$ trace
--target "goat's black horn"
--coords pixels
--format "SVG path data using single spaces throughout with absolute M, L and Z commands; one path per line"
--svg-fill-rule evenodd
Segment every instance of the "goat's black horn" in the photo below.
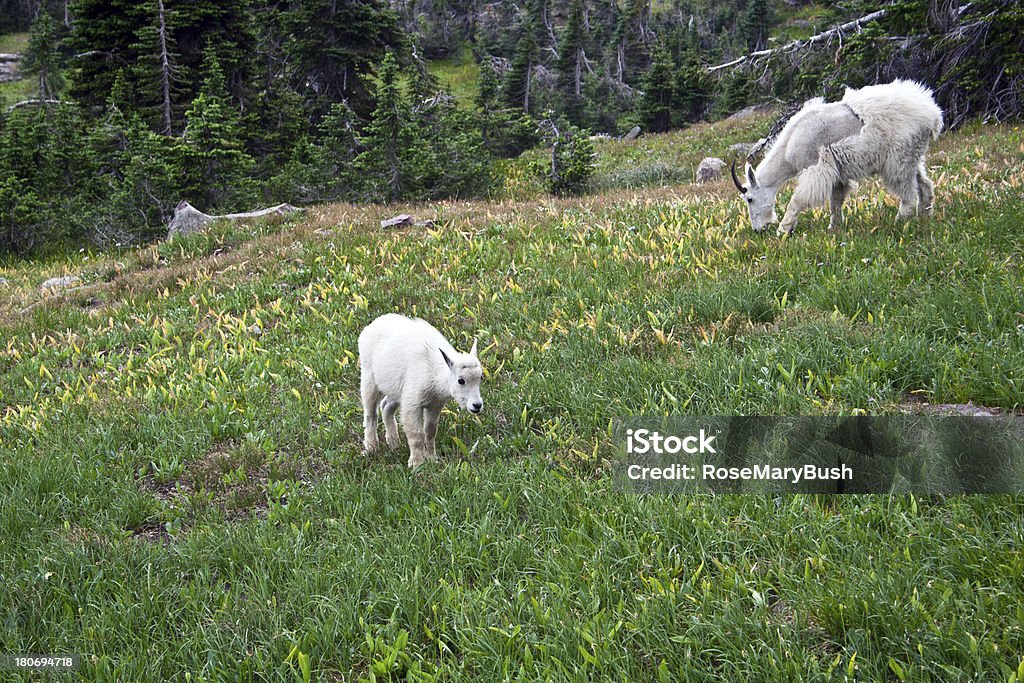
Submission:
M 736 160 L 734 159 L 730 168 L 733 181 L 740 193 L 746 193 L 747 190 L 741 183 L 738 179 L 735 168 L 736 164 Z

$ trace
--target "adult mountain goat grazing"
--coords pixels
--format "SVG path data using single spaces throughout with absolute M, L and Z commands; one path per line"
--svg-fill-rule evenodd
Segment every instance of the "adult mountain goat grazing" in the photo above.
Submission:
M 777 221 L 774 207 L 777 191 L 783 183 L 799 174 L 797 186 L 778 230 L 779 235 L 792 233 L 800 211 L 829 203 L 831 213 L 830 228 L 835 229 L 842 223 L 842 204 L 858 180 L 877 174 L 881 176 L 888 190 L 900 199 L 899 216 L 906 217 L 921 211 L 930 212 L 934 201 L 933 184 L 927 175 L 924 160 L 931 140 L 937 139 L 943 127 L 942 112 L 933 99 L 930 89 L 913 81 L 897 80 L 888 84 L 869 86 L 856 90 L 848 89 L 840 102 L 827 103 L 821 98 L 810 99 L 786 124 L 756 169 L 746 164 L 746 186 L 737 177 L 734 161 L 732 167 L 732 180 L 746 200 L 752 227 L 758 232 Z
M 460 407 L 474 414 L 481 412 L 483 404 L 480 394 L 482 368 L 477 356 L 477 345 L 475 341 L 469 354 L 460 354 L 433 326 L 421 319 L 412 319 L 396 314 L 386 314 L 371 322 L 360 334 L 358 343 L 361 372 L 361 396 L 364 415 L 364 450 L 369 453 L 378 450 L 377 415 L 379 409 L 383 419 L 388 447 L 395 447 L 399 444 L 395 414 L 400 408 L 403 429 L 410 446 L 409 468 L 429 460 L 436 460 L 435 439 L 441 409 L 448 400 L 454 398 Z

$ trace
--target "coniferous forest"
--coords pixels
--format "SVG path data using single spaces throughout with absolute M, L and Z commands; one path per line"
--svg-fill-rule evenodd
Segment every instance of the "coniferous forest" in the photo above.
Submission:
M 567 0 L 390 0 L 228 0 L 221 2 L 170 0 L 3 0 L 0 4 L 0 33 L 30 32 L 18 69 L 31 88 L 0 93 L 0 251 L 23 254 L 86 244 L 103 247 L 139 244 L 161 236 L 176 204 L 184 198 L 202 211 L 240 211 L 271 203 L 372 202 L 488 196 L 497 181 L 499 162 L 536 147 L 555 147 L 557 171 L 547 185 L 556 194 L 585 191 L 591 134 L 621 135 L 637 125 L 645 132 L 660 132 L 724 116 L 757 102 L 787 105 L 816 95 L 839 96 L 844 88 L 909 76 L 931 85 L 953 128 L 970 119 L 1007 120 L 1024 111 L 1024 58 L 1018 40 L 1024 33 L 1024 9 L 1010 0 L 899 0 L 895 2 L 853 0 L 827 5 L 799 0 Z M 438 73 L 461 73 L 457 93 Z M 845 31 L 821 35 L 851 21 Z

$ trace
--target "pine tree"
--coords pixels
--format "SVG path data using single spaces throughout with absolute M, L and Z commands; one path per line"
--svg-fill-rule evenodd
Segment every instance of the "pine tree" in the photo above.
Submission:
M 103 186 L 103 201 L 97 203 L 93 211 L 93 241 L 121 246 L 147 241 L 161 233 L 182 193 L 179 183 L 181 173 L 177 166 L 179 138 L 154 133 L 139 114 L 125 105 L 132 100 L 130 81 L 122 69 L 116 76 L 105 114 L 90 131 L 87 143 L 94 157 L 101 160 L 97 176 Z
M 489 145 L 500 124 L 498 113 L 499 106 L 498 97 L 499 93 L 498 76 L 488 61 L 484 61 L 480 66 L 480 74 L 476 81 L 476 96 L 473 101 L 475 105 L 480 124 L 480 132 L 484 145 Z
M 652 36 L 649 24 L 651 11 L 650 0 L 627 0 L 617 23 L 613 39 L 614 53 L 612 57 L 613 63 L 611 71 L 617 81 L 621 83 L 633 83 L 638 75 L 643 72 L 648 63 L 649 57 L 648 45 Z
M 373 110 L 372 81 L 373 66 L 381 60 L 389 48 L 405 53 L 404 41 L 399 29 L 397 17 L 383 0 L 362 0 L 358 2 L 338 2 L 334 0 L 295 0 L 287 16 L 287 29 L 291 37 L 285 48 L 290 56 L 293 84 L 319 102 L 317 116 L 325 112 L 331 103 L 346 101 L 359 116 L 366 116 Z
M 47 241 L 79 240 L 85 237 L 85 223 L 82 219 L 87 209 L 95 203 L 97 195 L 97 175 L 96 160 L 82 142 L 82 133 L 87 127 L 79 108 L 65 104 L 48 107 L 24 107 L 13 111 L 4 118 L 0 136 L 0 179 L 12 193 L 26 188 L 30 190 L 22 201 L 15 202 L 22 210 L 8 204 L 4 220 L 19 233 L 11 243 L 17 249 L 24 250 Z M 23 208 L 32 203 L 33 196 L 43 202 L 42 210 L 32 215 L 20 230 L 15 224 L 25 216 Z
M 367 149 L 357 157 L 355 164 L 372 192 L 383 199 L 392 200 L 411 194 L 417 187 L 417 173 L 426 153 L 425 140 L 416 134 L 411 109 L 400 88 L 398 63 L 393 53 L 388 52 L 378 71 L 378 84 L 375 95 L 376 107 L 360 142 Z
M 673 127 L 679 127 L 702 119 L 706 111 L 711 95 L 711 87 L 707 73 L 699 58 L 695 37 L 689 30 L 686 45 L 678 58 L 675 77 L 673 107 Z
M 237 112 L 228 100 L 226 84 L 217 57 L 212 52 L 207 57 L 206 73 L 201 91 L 187 112 L 182 150 L 183 184 L 188 199 L 202 210 L 228 207 L 252 199 L 253 189 L 248 174 L 253 165 L 253 160 L 244 149 L 242 132 Z
M 14 175 L 0 176 L 0 254 L 8 253 L 23 254 L 48 237 L 46 219 L 47 214 L 46 205 L 26 182 Z
M 659 45 L 654 51 L 652 65 L 644 77 L 642 84 L 643 94 L 638 107 L 641 120 L 648 130 L 654 132 L 665 132 L 672 126 L 673 112 L 673 105 L 675 101 L 675 75 L 676 69 L 668 50 Z
M 111 91 L 118 68 L 135 63 L 137 56 L 134 46 L 137 41 L 136 30 L 146 24 L 145 6 L 136 0 L 77 0 L 74 6 L 74 20 L 69 44 L 76 55 L 72 62 L 73 75 L 70 86 L 70 96 L 89 110 L 102 110 Z
M 484 145 L 482 135 L 471 114 L 462 110 L 450 94 L 442 91 L 438 93 L 415 113 L 416 125 L 428 141 L 429 153 L 423 157 L 426 164 L 423 169 L 421 199 L 433 199 L 451 197 L 461 198 L 485 195 L 491 186 L 490 157 Z
M 178 105 L 180 83 L 178 62 L 180 58 L 176 51 L 176 42 L 164 0 L 148 0 L 144 5 L 145 23 L 138 27 L 136 34 L 137 38 L 130 48 L 138 55 L 131 69 L 133 86 L 140 99 L 134 106 L 141 110 L 153 129 L 167 135 L 172 134 L 176 123 L 180 122 L 181 111 Z
M 331 108 L 318 127 L 319 136 L 310 151 L 310 163 L 320 177 L 309 182 L 322 200 L 354 200 L 358 198 L 361 181 L 353 169 L 354 162 L 362 148 L 357 135 L 358 120 L 354 112 L 344 103 L 335 103 Z
M 536 37 L 536 25 L 534 20 L 531 16 L 525 23 L 515 56 L 505 79 L 503 90 L 503 99 L 506 105 L 511 108 L 517 108 L 526 113 L 530 113 L 530 99 L 533 86 L 533 72 L 539 53 Z
M 564 109 L 567 117 L 575 124 L 580 124 L 582 117 L 582 81 L 585 56 L 584 51 L 584 25 L 582 0 L 573 0 L 568 19 L 562 33 L 558 51 L 558 61 L 556 66 L 558 74 L 558 89 L 565 100 Z
M 34 77 L 38 83 L 39 97 L 44 100 L 55 99 L 64 86 L 64 81 L 61 72 L 61 57 L 58 48 L 57 28 L 49 12 L 41 12 L 33 25 L 28 47 L 22 65 L 22 71 L 27 75 Z
M 745 40 L 748 51 L 755 51 L 765 49 L 768 40 L 770 23 L 770 9 L 768 0 L 750 0 L 741 18 L 741 34 Z

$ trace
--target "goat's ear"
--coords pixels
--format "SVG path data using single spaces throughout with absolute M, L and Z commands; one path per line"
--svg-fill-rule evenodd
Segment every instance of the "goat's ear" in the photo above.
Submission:
M 477 355 L 477 339 L 474 339 L 474 340 L 470 354 L 471 356 L 476 357 Z
M 449 357 L 444 351 L 444 349 L 438 349 L 447 365 L 451 370 L 453 367 L 453 362 Z
M 754 187 L 757 183 L 753 166 L 748 163 L 746 166 L 746 174 L 748 182 L 750 187 Z

